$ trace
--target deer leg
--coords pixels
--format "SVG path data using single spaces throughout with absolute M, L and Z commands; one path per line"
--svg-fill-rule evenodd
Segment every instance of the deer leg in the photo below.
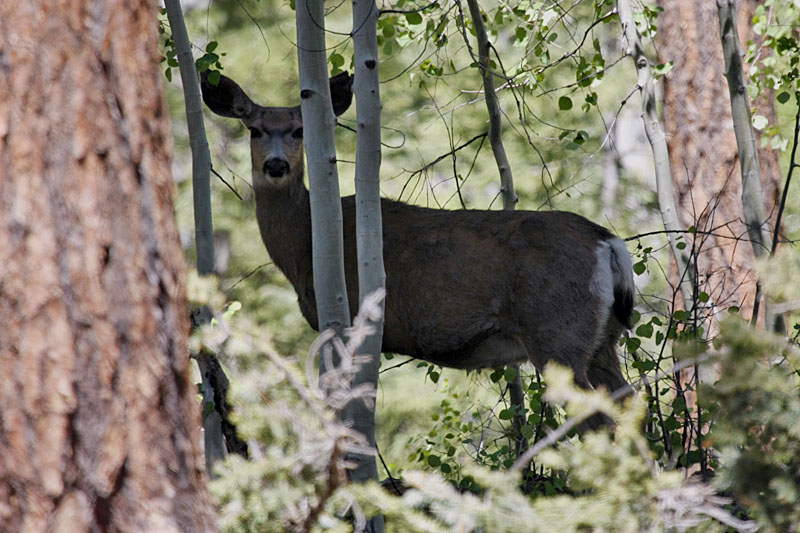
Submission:
M 621 371 L 619 358 L 616 349 L 617 342 L 620 336 L 621 326 L 609 323 L 607 334 L 595 351 L 590 360 L 587 375 L 589 381 L 595 389 L 603 387 L 611 394 L 623 390 L 630 390 L 630 386 L 624 378 Z

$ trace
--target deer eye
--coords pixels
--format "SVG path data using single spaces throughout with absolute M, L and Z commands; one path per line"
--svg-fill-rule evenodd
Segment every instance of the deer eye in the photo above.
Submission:
M 303 135 L 303 128 L 299 127 L 292 132 L 292 137 L 296 139 L 302 139 Z
M 251 135 L 252 138 L 257 138 L 262 136 L 263 135 L 262 133 L 259 129 L 255 128 L 249 128 Z

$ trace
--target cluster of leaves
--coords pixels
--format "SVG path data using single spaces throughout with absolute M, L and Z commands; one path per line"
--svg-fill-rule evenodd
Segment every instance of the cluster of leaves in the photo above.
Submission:
M 777 0 L 767 0 L 756 7 L 753 19 L 753 32 L 759 36 L 758 40 L 747 43 L 746 60 L 750 65 L 749 75 L 751 82 L 749 89 L 751 100 L 768 91 L 775 91 L 777 103 L 784 104 L 789 103 L 794 94 L 796 104 L 800 106 L 800 42 L 797 31 L 797 22 L 800 18 L 800 5 L 796 2 L 789 2 Z M 789 140 L 780 135 L 779 126 L 770 123 L 765 114 L 753 113 L 753 126 L 764 133 L 761 140 L 763 147 L 768 143 L 772 148 L 786 150 Z
M 749 74 L 754 85 L 752 91 L 765 88 L 776 90 L 778 103 L 786 103 L 797 90 L 800 82 L 800 43 L 798 39 L 796 24 L 800 17 L 800 6 L 795 2 L 787 2 L 772 0 L 767 0 L 756 7 L 753 19 L 753 32 L 760 37 L 761 41 L 748 43 L 746 60 L 752 65 Z M 757 96 L 758 92 L 754 93 L 752 97 Z
M 777 337 L 753 330 L 739 321 L 732 320 L 723 324 L 721 354 L 715 359 L 719 364 L 720 379 L 716 384 L 700 386 L 700 397 L 709 410 L 714 422 L 709 437 L 719 456 L 719 471 L 714 483 L 721 490 L 735 495 L 738 502 L 744 503 L 752 517 L 771 531 L 793 531 L 800 525 L 800 400 L 798 393 L 800 362 L 800 353 Z
M 305 378 L 294 363 L 275 354 L 268 338 L 254 338 L 255 328 L 236 304 L 225 306 L 219 296 L 199 296 L 195 287 L 193 298 L 227 310 L 193 340 L 219 353 L 233 370 L 233 396 L 240 432 L 250 443 L 252 459 L 231 458 L 212 487 L 221 505 L 221 526 L 227 531 L 295 530 L 300 531 L 349 531 L 375 512 L 386 516 L 388 531 L 577 531 L 581 530 L 650 531 L 673 529 L 700 531 L 755 531 L 756 524 L 731 513 L 748 516 L 769 531 L 793 530 L 800 522 L 800 477 L 800 442 L 799 355 L 795 347 L 776 337 L 758 332 L 734 316 L 725 321 L 714 347 L 698 343 L 691 357 L 714 358 L 721 371 L 721 381 L 698 391 L 710 425 L 704 442 L 715 447 L 712 482 L 685 481 L 682 472 L 667 467 L 654 452 L 650 433 L 640 431 L 652 415 L 647 394 L 638 394 L 624 407 L 611 401 L 605 393 L 575 388 L 569 370 L 551 367 L 528 388 L 530 413 L 540 413 L 544 404 L 555 414 L 544 421 L 550 435 L 534 444 L 535 468 L 515 463 L 503 436 L 481 450 L 469 437 L 482 423 L 468 423 L 483 414 L 463 411 L 459 394 L 451 391 L 441 406 L 437 428 L 428 435 L 430 447 L 420 454 L 419 471 L 409 470 L 402 477 L 407 490 L 400 497 L 375 484 L 347 485 L 343 482 L 344 451 L 359 439 L 337 421 L 337 407 L 350 392 L 344 379 L 338 389 L 324 391 Z M 598 409 L 616 421 L 615 436 L 602 432 L 570 437 L 556 422 L 582 419 Z M 508 368 L 482 376 L 499 385 L 513 380 L 516 372 Z M 692 415 L 684 403 L 675 398 L 669 420 Z M 510 420 L 513 410 L 498 408 L 497 420 Z M 559 435 L 568 437 L 555 449 L 549 447 Z M 736 506 L 718 493 L 735 496 Z M 527 423 L 543 422 L 530 414 Z M 669 428 L 674 440 L 678 426 Z M 791 271 L 792 264 L 775 271 Z
M 233 395 L 240 432 L 251 444 L 252 459 L 230 458 L 212 487 L 221 505 L 221 527 L 226 531 L 348 531 L 364 524 L 364 518 L 378 512 L 386 517 L 387 531 L 424 532 L 465 531 L 519 532 L 601 530 L 636 531 L 673 529 L 722 532 L 727 527 L 752 532 L 755 524 L 734 517 L 724 508 L 731 501 L 719 497 L 711 485 L 685 480 L 680 472 L 665 470 L 655 462 L 641 429 L 647 401 L 639 394 L 624 409 L 603 393 L 576 388 L 569 370 L 551 366 L 542 377 L 548 388 L 542 399 L 553 405 L 561 405 L 568 417 L 580 420 L 598 409 L 617 421 L 614 437 L 603 431 L 567 439 L 555 449 L 544 445 L 532 452 L 541 468 L 560 473 L 563 489 L 533 498 L 525 494 L 526 476 L 525 461 L 498 469 L 463 457 L 458 467 L 469 483 L 459 485 L 447 480 L 442 464 L 425 460 L 436 471 L 407 471 L 403 477 L 406 490 L 401 497 L 375 484 L 347 485 L 336 480 L 345 461 L 341 452 L 357 438 L 337 421 L 336 406 L 351 393 L 346 386 L 324 390 L 307 381 L 292 362 L 263 349 L 269 342 L 254 339 L 242 312 L 219 317 L 203 334 L 207 348 L 214 344 L 210 339 L 225 339 L 217 348 L 235 370 L 241 360 L 249 360 L 246 373 L 235 372 Z M 717 396 L 720 443 L 753 433 L 753 428 L 735 428 L 742 400 L 761 390 L 745 369 L 729 377 L 737 382 L 736 391 L 723 391 Z M 753 423 L 768 410 L 791 407 L 784 417 L 784 425 L 792 424 L 800 404 L 794 387 L 780 384 L 787 374 L 765 365 L 763 378 L 771 384 L 769 402 L 748 403 Z M 753 346 L 780 347 L 776 339 L 758 340 L 747 326 L 731 326 L 722 335 L 723 359 L 736 352 L 731 368 L 739 368 L 745 358 L 761 352 Z M 779 473 L 761 481 L 785 492 L 761 498 L 765 514 L 754 514 L 765 523 L 789 524 L 794 510 Z M 797 428 L 779 443 L 760 441 L 760 461 L 776 467 L 786 461 L 785 474 L 791 474 L 792 463 L 787 455 L 797 447 Z M 736 484 L 726 480 L 740 480 L 753 466 L 752 461 L 730 460 L 722 453 L 718 481 L 738 494 Z M 780 505 L 787 519 L 777 519 L 772 510 Z M 258 347 L 260 356 L 241 358 Z M 444 405 L 444 416 L 458 416 Z M 758 491 L 751 480 L 745 490 Z M 214 336 L 214 328 L 225 334 Z
M 218 47 L 218 43 L 215 41 L 209 41 L 206 46 L 203 55 L 199 57 L 195 60 L 195 65 L 198 72 L 209 71 L 209 82 L 215 85 L 219 82 L 221 71 L 223 68 L 220 59 L 226 53 L 217 54 L 215 52 Z
M 161 62 L 166 64 L 164 72 L 166 79 L 171 82 L 172 80 L 172 69 L 179 67 L 177 56 L 178 52 L 170 30 L 168 22 L 166 18 L 166 8 L 160 8 L 159 31 L 162 40 L 161 44 L 163 52 Z M 221 57 L 227 55 L 224 53 L 216 53 L 218 46 L 218 42 L 212 40 L 207 43 L 204 49 L 200 49 L 203 54 L 195 60 L 195 66 L 198 72 L 209 71 L 209 79 L 211 83 L 216 85 L 218 83 L 223 67 L 221 63 Z
M 507 367 L 488 372 L 478 372 L 467 382 L 451 382 L 444 380 L 440 391 L 445 397 L 431 416 L 431 426 L 427 434 L 408 439 L 411 450 L 408 459 L 410 463 L 437 470 L 454 485 L 464 490 L 475 490 L 475 481 L 463 465 L 477 463 L 494 471 L 510 469 L 520 450 L 520 433 L 526 442 L 535 443 L 547 433 L 558 427 L 563 418 L 563 412 L 544 400 L 545 386 L 537 371 L 530 375 L 522 373 L 526 405 L 521 408 L 511 405 L 508 391 L 518 372 L 517 367 Z M 532 467 L 527 472 L 525 483 L 527 492 L 533 494 L 553 494 L 564 490 L 564 480 L 561 474 L 548 471 L 542 468 Z M 520 429 L 513 426 L 516 414 L 521 415 L 524 421 Z M 490 397 L 501 398 L 490 405 Z

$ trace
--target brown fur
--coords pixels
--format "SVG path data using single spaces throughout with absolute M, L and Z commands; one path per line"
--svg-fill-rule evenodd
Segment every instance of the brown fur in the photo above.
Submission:
M 502 366 L 529 360 L 540 370 L 550 360 L 572 368 L 578 384 L 600 386 L 613 390 L 625 385 L 614 348 L 629 321 L 632 305 L 632 283 L 614 285 L 615 303 L 604 302 L 593 283 L 598 263 L 598 248 L 615 238 L 608 230 L 570 212 L 550 212 L 429 209 L 382 199 L 384 254 L 387 291 L 383 351 L 409 355 L 448 367 L 469 369 Z M 254 136 L 251 140 L 257 218 L 264 243 L 272 259 L 296 289 L 302 314 L 314 329 L 318 327 L 311 258 L 312 249 L 309 193 L 303 184 L 302 145 L 285 141 L 301 125 L 299 108 L 266 108 L 254 105 L 234 83 L 225 77 L 222 90 L 203 81 L 204 100 L 218 114 L 240 118 L 247 125 L 273 134 Z M 345 267 L 350 309 L 354 314 L 358 307 L 354 196 L 342 198 Z M 274 157 L 277 144 L 290 169 L 284 175 L 272 176 L 263 170 L 268 159 Z M 350 96 L 333 93 L 334 105 L 341 112 Z

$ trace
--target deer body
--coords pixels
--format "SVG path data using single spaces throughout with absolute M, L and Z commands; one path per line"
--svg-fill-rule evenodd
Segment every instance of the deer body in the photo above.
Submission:
M 499 366 L 530 361 L 540 370 L 550 360 L 572 368 L 577 384 L 615 390 L 626 385 L 620 371 L 615 346 L 625 328 L 629 327 L 634 293 L 630 257 L 621 240 L 602 227 L 570 212 L 550 212 L 429 209 L 383 199 L 382 204 L 386 296 L 383 351 L 404 354 L 448 367 L 468 369 Z M 252 103 L 235 83 L 224 77 L 216 88 L 203 80 L 203 97 L 213 112 L 242 120 L 251 130 L 251 148 L 257 217 L 263 241 L 271 258 L 295 288 L 303 315 L 314 329 L 318 328 L 312 269 L 311 220 L 309 194 L 303 182 L 300 108 L 263 108 Z M 357 257 L 355 235 L 355 197 L 342 197 L 346 283 L 351 313 L 358 309 Z M 342 84 L 341 76 L 330 80 L 335 111 L 339 114 L 350 104 L 349 77 Z

